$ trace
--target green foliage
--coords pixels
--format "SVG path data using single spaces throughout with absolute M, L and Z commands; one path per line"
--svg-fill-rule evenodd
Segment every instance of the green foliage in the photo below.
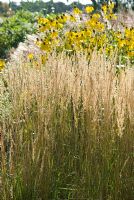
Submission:
M 52 9 L 50 8 L 54 7 L 55 9 L 55 13 L 59 13 L 67 11 L 70 11 L 72 9 L 73 5 L 75 5 L 79 8 L 81 9 L 85 6 L 78 1 L 79 2 L 73 2 L 72 4 L 69 2 L 71 4 L 67 5 L 62 2 L 62 0 L 58 2 L 54 2 L 50 0 L 51 1 L 45 2 L 41 0 L 39 1 L 21 1 L 19 6 L 16 5 L 15 7 L 15 3 L 11 2 L 10 5 L 12 9 L 12 10 L 21 9 L 28 10 L 32 12 L 39 12 L 44 10 L 45 12 L 50 13 L 52 12 Z M 121 0 L 114 0 L 114 1 L 116 5 L 114 11 L 117 12 L 121 7 L 124 8 L 128 8 L 128 2 L 132 9 L 134 8 L 134 4 L 132 0 L 128 1 L 125 2 L 125 3 Z M 94 5 L 95 9 L 100 9 L 100 5 L 103 4 L 107 4 L 108 2 L 108 0 L 98 0 L 100 1 L 95 0 L 91 0 L 93 5 Z M 90 2 L 89 0 L 89 4 L 91 4 Z
M 4 19 L 4 20 L 0 27 L 0 57 L 2 58 L 6 58 L 7 55 L 12 47 L 16 48 L 20 41 L 21 42 L 25 40 L 26 34 L 30 34 L 35 32 L 36 28 L 34 25 L 35 21 L 35 14 L 28 12 L 30 11 L 26 11 L 20 10 L 22 11 L 18 11 L 16 14 L 9 18 Z
M 19 9 L 22 8 L 22 9 L 31 11 L 32 12 L 38 12 L 43 11 L 45 15 L 46 13 L 48 14 L 52 12 L 52 8 L 54 8 L 54 12 L 56 13 L 60 13 L 68 11 L 71 11 L 73 6 L 75 5 L 81 9 L 85 6 L 84 5 L 80 3 L 75 2 L 69 5 L 66 5 L 64 2 L 63 4 L 62 0 L 60 1 L 62 2 L 57 2 L 55 3 L 52 1 L 47 2 L 39 1 L 34 1 L 36 2 L 30 1 L 22 1 L 20 5 L 21 6 L 17 8 Z

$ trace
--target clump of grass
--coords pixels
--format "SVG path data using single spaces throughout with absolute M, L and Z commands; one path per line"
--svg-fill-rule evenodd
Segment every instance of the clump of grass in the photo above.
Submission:
M 26 66 L 28 64 L 22 61 L 21 66 L 9 68 L 6 72 L 3 72 L 3 77 L 9 94 L 7 99 L 10 103 L 10 113 L 5 119 L 0 121 L 2 139 L 1 152 L 1 172 L 0 199 L 3 200 L 11 199 L 16 200 L 70 200 L 74 199 L 91 200 L 132 200 L 133 168 L 132 155 L 134 128 L 134 106 L 133 102 L 134 96 L 134 70 L 126 68 L 117 75 L 114 59 L 106 60 L 104 55 L 98 55 L 94 52 L 90 64 L 86 59 L 86 55 L 79 54 L 72 58 L 67 57 L 63 54 L 57 56 L 53 54 L 48 60 L 44 68 L 37 69 Z M 4 97 L 4 85 L 0 91 Z

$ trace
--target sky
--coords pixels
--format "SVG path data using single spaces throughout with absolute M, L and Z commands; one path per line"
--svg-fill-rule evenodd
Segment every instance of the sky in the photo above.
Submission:
M 53 2 L 64 2 L 66 4 L 70 4 L 75 1 L 76 2 L 78 2 L 78 0 L 68 0 L 68 3 L 67 0 L 53 0 Z M 79 2 L 83 4 L 87 4 L 91 3 L 91 0 L 79 0 Z M 18 3 L 22 0 L 10 0 L 11 1 Z M 0 1 L 5 2 L 9 2 L 9 0 L 5 0 L 0 0 Z M 48 2 L 50 0 L 43 0 L 44 2 Z M 25 1 L 26 1 L 27 0 L 25 0 Z

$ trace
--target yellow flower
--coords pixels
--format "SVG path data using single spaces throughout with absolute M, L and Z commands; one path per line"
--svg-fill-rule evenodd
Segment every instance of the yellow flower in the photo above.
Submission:
M 0 60 L 0 72 L 5 66 L 5 61 L 4 60 Z
M 98 21 L 100 18 L 100 14 L 97 13 L 92 15 L 93 20 L 94 20 Z
M 113 9 L 114 7 L 114 2 L 111 2 L 109 6 L 109 7 Z
M 49 52 L 51 49 L 51 42 L 47 41 L 43 41 L 40 45 L 41 50 Z
M 58 21 L 63 24 L 66 23 L 67 19 L 67 16 L 64 14 L 63 14 L 59 17 Z
M 70 15 L 70 21 L 72 22 L 76 22 L 76 18 L 72 15 Z
M 28 56 L 28 58 L 29 60 L 33 60 L 34 56 L 33 53 L 29 53 Z
M 132 29 L 126 28 L 125 31 L 125 36 L 128 38 L 134 38 L 134 29 Z
M 106 19 L 111 20 L 116 20 L 117 18 L 118 17 L 114 14 L 109 14 L 105 16 Z
M 45 31 L 50 29 L 51 25 L 50 27 L 50 23 L 45 23 L 47 24 L 44 24 L 40 26 L 39 27 L 39 31 L 41 32 L 45 32 Z
M 58 29 L 62 29 L 64 25 L 62 23 L 58 23 L 57 26 Z
M 85 9 L 86 13 L 90 13 L 95 9 L 91 6 L 87 6 Z
M 48 57 L 47 58 L 47 54 L 45 55 L 41 55 L 40 59 L 41 57 L 41 63 L 44 64 L 45 64 L 46 61 Z
M 96 25 L 96 29 L 99 31 L 104 31 L 105 27 L 103 23 L 98 22 Z
M 104 51 L 105 47 L 107 55 L 110 55 L 116 47 L 120 49 L 121 55 L 127 56 L 131 59 L 130 55 L 133 55 L 134 43 L 134 28 L 126 28 L 124 26 L 124 31 L 120 32 L 113 30 L 107 31 L 107 26 L 104 19 L 112 20 L 116 20 L 116 15 L 113 13 L 114 3 L 110 2 L 102 6 L 103 16 L 98 13 L 91 13 L 95 9 L 91 6 L 87 6 L 84 12 L 89 13 L 89 17 L 82 23 L 82 14 L 81 16 L 82 11 L 78 8 L 74 7 L 73 14 L 61 14 L 50 19 L 42 18 L 39 19 L 39 30 L 44 33 L 41 40 L 37 39 L 36 43 L 41 49 L 45 51 L 45 53 L 49 53 L 55 50 L 59 52 L 63 51 L 64 49 L 71 52 L 79 50 L 88 51 L 92 52 L 95 46 L 97 49 L 97 51 Z M 45 61 L 45 57 L 41 56 L 42 63 L 46 62 Z M 77 18 L 80 18 L 81 23 L 77 23 Z M 73 23 L 74 27 L 67 25 Z M 29 58 L 33 58 L 29 54 Z M 66 30 L 66 25 L 68 27 Z M 34 58 L 33 62 L 36 60 Z
M 55 38 L 58 36 L 58 32 L 54 30 L 53 30 L 50 35 L 50 37 L 54 39 Z
M 123 48 L 121 47 L 125 46 L 126 43 L 124 39 L 120 39 L 118 43 L 119 44 L 119 48 Z
M 129 57 L 134 57 L 134 51 L 129 51 L 128 54 Z
M 111 2 L 108 7 L 111 14 L 113 12 L 114 4 L 115 3 Z
M 74 14 L 81 14 L 83 12 L 78 8 L 74 8 L 73 10 Z
M 51 26 L 52 27 L 56 28 L 57 24 L 59 23 L 57 22 L 59 21 L 55 20 L 50 22 Z
M 39 24 L 45 24 L 49 22 L 50 21 L 46 18 L 39 18 L 38 21 Z
M 87 27 L 89 26 L 92 30 L 96 28 L 96 20 L 92 19 L 89 20 L 85 22 L 87 23 L 85 23 Z
M 102 9 L 105 15 L 107 12 L 107 7 L 108 6 L 104 5 L 103 4 Z

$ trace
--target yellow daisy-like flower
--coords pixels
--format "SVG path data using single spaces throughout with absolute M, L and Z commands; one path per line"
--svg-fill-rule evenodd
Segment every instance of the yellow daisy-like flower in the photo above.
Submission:
M 129 57 L 134 57 L 134 51 L 129 51 L 128 54 Z
M 38 23 L 41 24 L 45 24 L 49 22 L 50 21 L 46 18 L 41 17 L 41 18 L 38 19 Z
M 54 39 L 54 38 L 58 37 L 58 32 L 54 30 L 53 30 L 50 35 L 50 37 Z
M 46 40 L 47 41 L 43 41 L 40 46 L 40 47 L 43 51 L 50 52 L 52 44 L 51 46 L 51 42 Z
M 126 42 L 124 39 L 120 39 L 118 42 L 119 48 L 123 48 L 121 47 L 125 46 Z
M 110 15 L 106 15 L 105 18 L 109 20 L 116 20 L 117 18 L 118 17 L 114 14 L 108 14 Z
M 41 55 L 40 57 L 42 65 L 43 64 L 45 64 L 45 61 L 46 63 L 48 56 L 47 58 L 47 54 L 45 55 Z
M 90 13 L 95 10 L 94 9 L 92 6 L 87 6 L 85 9 L 86 13 Z
M 0 72 L 5 66 L 5 61 L 4 60 L 0 60 Z
M 71 14 L 69 20 L 72 22 L 76 22 L 76 18 L 72 15 Z
M 111 2 L 108 7 L 110 12 L 111 13 L 112 13 L 115 5 L 114 2 Z
M 62 23 L 58 23 L 57 26 L 58 29 L 62 29 L 64 25 Z
M 92 19 L 98 21 L 100 18 L 101 17 L 100 14 L 96 13 L 92 15 Z
M 74 8 L 73 10 L 74 14 L 81 14 L 83 12 L 78 8 Z
M 28 56 L 28 58 L 29 60 L 33 60 L 34 56 L 33 53 L 29 53 Z
M 108 9 L 106 5 L 104 5 L 103 4 L 102 9 L 105 15 L 107 13 L 107 9 Z

